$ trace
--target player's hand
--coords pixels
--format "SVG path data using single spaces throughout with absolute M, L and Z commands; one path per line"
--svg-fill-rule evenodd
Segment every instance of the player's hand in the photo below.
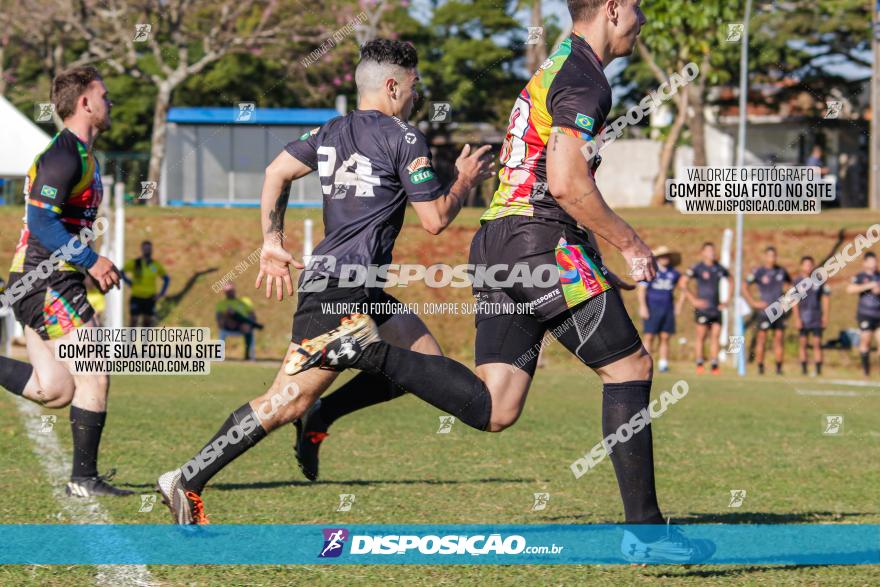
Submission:
M 255 287 L 260 288 L 264 278 L 266 278 L 265 289 L 266 298 L 272 298 L 273 284 L 276 292 L 276 299 L 280 301 L 285 297 L 282 289 L 286 289 L 288 297 L 293 295 L 293 287 L 290 272 L 291 265 L 298 269 L 303 269 L 305 265 L 294 259 L 292 255 L 279 244 L 274 242 L 264 242 L 260 257 L 260 269 L 256 280 Z
M 827 316 L 824 316 L 821 321 L 821 325 L 823 329 L 827 328 L 828 326 L 829 321 Z
M 495 175 L 495 168 L 494 159 L 490 154 L 486 156 L 491 149 L 491 145 L 486 145 L 477 149 L 472 152 L 469 143 L 462 150 L 455 163 L 458 179 L 466 182 L 473 187 Z
M 637 282 L 642 281 L 652 281 L 656 274 L 656 263 L 649 246 L 636 236 L 636 242 L 629 248 L 621 251 L 625 259 L 630 270 L 630 278 Z
M 795 324 L 795 328 L 799 330 L 803 328 L 803 324 L 802 320 L 798 319 L 796 319 Z
M 97 261 L 88 271 L 89 275 L 94 279 L 101 293 L 106 293 L 114 287 L 118 287 L 120 279 L 120 273 L 111 260 L 103 256 L 99 256 Z
M 872 288 L 872 292 L 876 295 L 880 295 L 880 282 L 877 283 L 876 282 Z
M 698 309 L 703 310 L 708 309 L 709 305 L 708 301 L 701 299 L 696 299 L 694 302 L 694 306 Z
M 640 307 L 639 312 L 640 318 L 644 320 L 648 320 L 650 316 L 650 315 L 649 311 L 647 307 Z
M 758 310 L 765 310 L 769 305 L 769 304 L 763 301 L 756 301 L 753 305 L 754 308 Z

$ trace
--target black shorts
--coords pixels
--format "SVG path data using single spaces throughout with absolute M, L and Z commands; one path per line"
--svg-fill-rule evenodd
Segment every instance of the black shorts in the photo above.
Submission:
M 469 262 L 474 268 L 473 291 L 477 299 L 477 321 L 497 315 L 512 313 L 505 308 L 513 307 L 521 311 L 527 307 L 537 320 L 545 322 L 610 289 L 606 270 L 598 252 L 590 243 L 586 232 L 574 226 L 547 219 L 514 215 L 486 222 L 475 235 L 470 248 Z
M 367 289 L 362 287 L 346 288 L 338 288 L 338 280 L 331 278 L 327 281 L 327 287 L 318 291 L 299 291 L 297 305 L 292 328 L 291 341 L 300 345 L 302 340 L 314 338 L 338 327 L 343 318 L 354 313 L 368 314 L 379 327 L 395 315 L 408 312 L 405 306 L 382 289 L 374 288 Z
M 757 319 L 757 326 L 758 330 L 766 331 L 769 330 L 784 330 L 786 327 L 786 320 L 789 315 L 784 314 L 774 321 L 770 319 L 765 310 L 759 313 Z
M 720 324 L 722 320 L 722 315 L 720 311 L 710 311 L 696 310 L 694 314 L 696 323 L 702 325 Z
M 880 318 L 868 317 L 861 315 L 857 315 L 858 328 L 862 331 L 872 331 L 877 330 L 880 326 Z
M 469 263 L 474 266 L 474 292 L 477 302 L 475 364 L 506 363 L 533 375 L 544 334 L 556 339 L 588 366 L 595 369 L 612 363 L 635 352 L 641 345 L 641 339 L 626 310 L 619 293 L 607 280 L 607 272 L 598 253 L 591 245 L 586 232 L 568 224 L 541 218 L 511 216 L 486 222 L 477 233 L 471 245 Z M 480 283 L 479 267 L 485 268 L 488 277 L 493 266 L 501 268 L 493 273 L 502 284 Z
M 23 296 L 15 301 L 12 306 L 16 318 L 22 325 L 31 327 L 44 340 L 53 340 L 61 337 L 90 321 L 95 313 L 88 301 L 86 288 L 84 284 L 85 275 L 77 271 L 54 271 L 47 279 L 37 279 Z M 8 291 L 14 291 L 14 285 L 24 277 L 24 273 L 11 273 Z
M 542 346 L 555 339 L 590 368 L 597 369 L 615 362 L 636 352 L 642 345 L 639 335 L 628 314 L 618 291 L 611 289 L 543 323 L 531 314 L 510 314 L 485 317 L 478 321 L 475 345 L 475 362 L 477 366 L 488 363 L 505 363 L 533 375 Z
M 130 299 L 130 303 L 129 307 L 131 316 L 140 316 L 142 315 L 153 316 L 155 308 L 155 300 L 153 297 L 147 298 L 143 298 L 132 296 Z
M 822 327 L 804 327 L 799 330 L 799 336 L 805 337 L 810 334 L 820 338 L 822 337 L 824 330 Z

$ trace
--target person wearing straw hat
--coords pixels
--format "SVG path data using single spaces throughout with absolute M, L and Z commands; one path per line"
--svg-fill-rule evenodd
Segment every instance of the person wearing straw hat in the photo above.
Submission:
M 674 290 L 681 285 L 681 273 L 674 268 L 681 262 L 681 255 L 665 246 L 661 246 L 652 252 L 656 260 L 658 268 L 655 278 L 651 282 L 641 281 L 638 286 L 639 313 L 644 322 L 644 346 L 651 351 L 655 335 L 659 338 L 659 358 L 658 366 L 661 373 L 669 371 L 668 361 L 669 351 L 669 337 L 676 332 L 675 319 Z

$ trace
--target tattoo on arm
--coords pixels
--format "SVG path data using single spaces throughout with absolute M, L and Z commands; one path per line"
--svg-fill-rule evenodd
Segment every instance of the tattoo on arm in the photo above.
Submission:
M 271 233 L 276 233 L 283 242 L 284 217 L 290 194 L 291 183 L 287 182 L 284 186 L 276 201 L 274 208 L 269 213 L 270 225 L 269 229 Z

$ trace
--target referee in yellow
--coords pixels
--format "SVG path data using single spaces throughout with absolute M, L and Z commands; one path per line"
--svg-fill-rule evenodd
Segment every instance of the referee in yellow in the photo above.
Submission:
M 130 327 L 150 327 L 155 325 L 155 303 L 166 294 L 170 281 L 166 271 L 162 264 L 152 258 L 152 243 L 144 240 L 141 244 L 142 257 L 127 261 L 123 268 L 122 279 L 131 287 L 130 310 Z M 163 284 L 157 294 L 159 278 Z

